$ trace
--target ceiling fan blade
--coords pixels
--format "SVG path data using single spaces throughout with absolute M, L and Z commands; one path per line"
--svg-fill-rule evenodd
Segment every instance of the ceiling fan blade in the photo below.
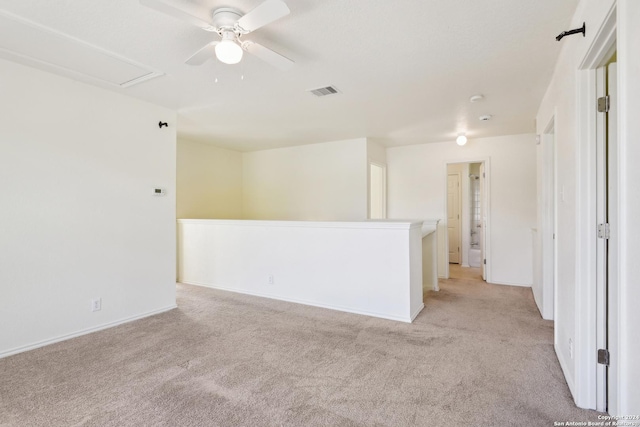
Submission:
M 273 66 L 283 71 L 287 71 L 294 65 L 293 61 L 277 53 L 276 52 L 257 43 L 245 41 L 243 47 L 246 51 Z
M 215 57 L 215 47 L 220 41 L 213 41 L 202 48 L 185 61 L 186 64 L 191 65 L 201 65 L 208 60 Z
M 290 11 L 286 4 L 281 0 L 266 0 L 254 9 L 238 20 L 238 25 L 247 32 L 251 32 L 280 18 L 289 14 Z
M 140 4 L 182 20 L 209 31 L 213 31 L 212 24 L 172 5 L 167 0 L 139 0 Z

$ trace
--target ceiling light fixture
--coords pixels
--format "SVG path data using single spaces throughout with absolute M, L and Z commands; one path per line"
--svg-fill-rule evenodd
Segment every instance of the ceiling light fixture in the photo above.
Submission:
M 235 42 L 236 34 L 232 31 L 224 31 L 222 35 L 222 40 L 215 47 L 215 51 L 217 59 L 226 64 L 235 64 L 239 63 L 243 55 L 243 49 Z
M 484 96 L 480 94 L 472 96 L 471 95 L 470 102 L 473 103 L 478 102 L 484 99 Z
M 467 142 L 467 138 L 464 133 L 460 133 L 457 137 L 456 139 L 456 143 L 460 146 L 464 146 Z

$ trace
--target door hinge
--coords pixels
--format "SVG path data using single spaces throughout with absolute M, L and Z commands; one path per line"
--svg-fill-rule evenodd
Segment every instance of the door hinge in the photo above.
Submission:
M 601 365 L 609 366 L 610 362 L 610 354 L 608 350 L 606 349 L 599 349 L 598 352 L 598 364 L 603 364 Z
M 601 223 L 603 224 L 598 224 L 597 231 L 597 237 L 601 239 L 609 239 L 610 237 L 610 227 L 608 223 Z
M 608 95 L 603 97 L 598 98 L 597 106 L 598 108 L 598 112 L 602 112 L 605 113 L 609 112 L 610 108 L 610 98 Z
M 483 259 L 483 264 L 486 265 L 486 259 Z

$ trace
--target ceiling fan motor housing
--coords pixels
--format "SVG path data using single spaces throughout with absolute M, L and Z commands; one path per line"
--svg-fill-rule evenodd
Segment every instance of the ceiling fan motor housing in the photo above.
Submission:
M 224 31 L 232 31 L 237 32 L 238 29 L 236 25 L 237 21 L 244 15 L 237 10 L 232 8 L 220 8 L 212 11 L 212 25 L 218 33 L 222 33 Z

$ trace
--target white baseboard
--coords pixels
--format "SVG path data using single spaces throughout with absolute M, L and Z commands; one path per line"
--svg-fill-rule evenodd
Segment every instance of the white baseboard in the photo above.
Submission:
M 329 309 L 356 314 L 363 315 L 408 323 L 412 323 L 413 317 L 407 316 L 408 317 L 391 315 L 352 308 L 343 306 L 318 303 L 311 301 L 303 300 L 275 295 L 265 294 L 241 289 L 229 288 L 223 286 L 213 285 L 195 282 L 180 282 L 180 283 L 231 292 L 271 299 L 289 302 L 316 307 Z
M 558 360 L 564 375 L 565 380 L 569 388 L 571 393 L 575 401 L 574 382 L 574 377 L 568 365 L 565 360 L 562 352 L 558 351 L 557 344 L 554 344 L 554 348 L 556 356 Z
M 0 359 L 6 357 L 45 346 L 95 332 L 147 317 L 171 310 L 178 307 L 174 303 L 173 305 L 145 313 L 111 322 L 94 327 L 85 329 L 69 334 L 59 336 L 24 346 L 18 347 L 1 352 L 0 353 Z
M 420 312 L 425 308 L 424 303 L 421 303 L 421 304 L 415 312 L 411 314 L 411 322 L 415 319 Z
M 487 283 L 499 285 L 512 286 L 524 287 L 528 287 L 531 288 L 532 286 L 531 284 L 527 284 L 511 283 L 502 282 L 498 281 L 494 281 L 492 280 L 491 282 L 487 281 Z

